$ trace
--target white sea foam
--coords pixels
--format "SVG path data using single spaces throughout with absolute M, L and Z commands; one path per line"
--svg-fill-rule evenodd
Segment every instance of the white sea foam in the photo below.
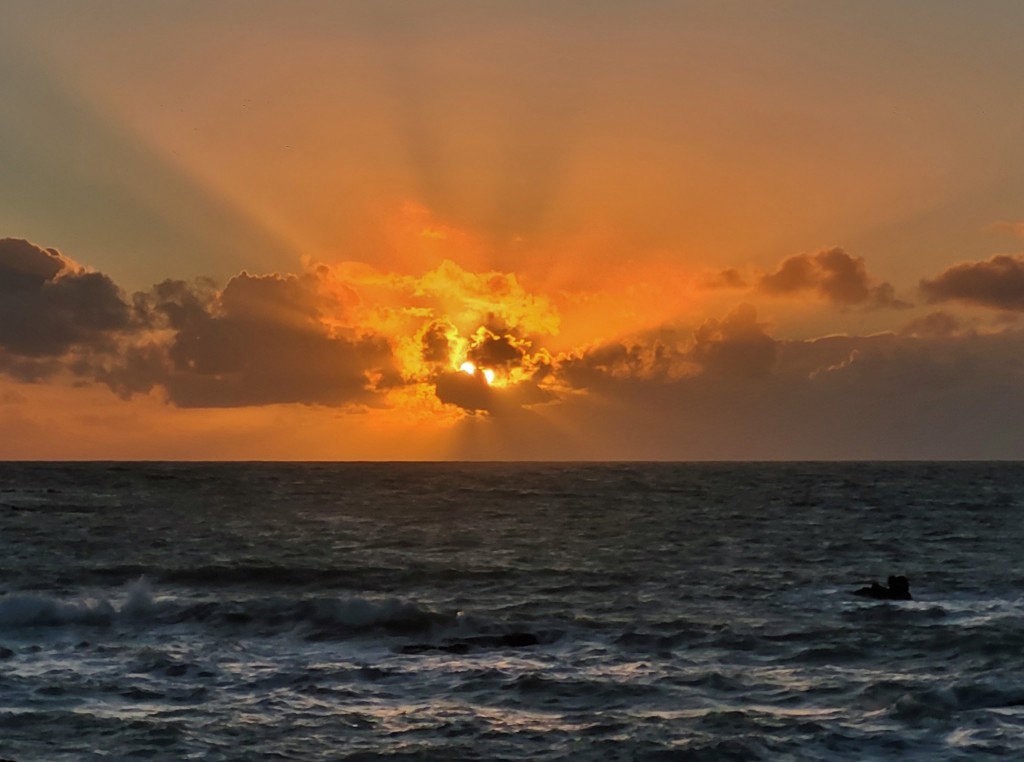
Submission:
M 119 618 L 142 618 L 152 612 L 154 604 L 148 582 L 143 577 L 130 585 L 126 598 L 118 605 L 115 601 L 102 597 L 87 597 L 64 599 L 43 594 L 15 593 L 0 596 L 0 628 L 73 625 L 100 625 L 109 624 Z
M 10 594 L 0 598 L 0 627 L 51 626 L 67 624 L 101 624 L 110 622 L 118 611 L 106 600 L 94 600 L 64 601 L 46 595 L 30 594 Z

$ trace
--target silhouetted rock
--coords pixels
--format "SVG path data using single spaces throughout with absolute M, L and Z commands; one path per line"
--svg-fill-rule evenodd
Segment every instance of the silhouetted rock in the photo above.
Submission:
M 870 586 L 853 591 L 854 595 L 880 600 L 912 600 L 909 588 L 909 582 L 906 576 L 901 575 L 897 576 L 889 575 L 887 582 L 888 586 L 883 586 L 873 581 Z

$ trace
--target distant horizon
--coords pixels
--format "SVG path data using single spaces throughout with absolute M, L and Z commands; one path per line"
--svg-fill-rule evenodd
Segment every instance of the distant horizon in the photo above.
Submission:
M 216 3 L 110 0 L 99 14 L 86 3 L 12 3 L 0 40 L 0 294 L 0 459 L 279 462 L 698 462 L 1024 461 L 1024 45 L 1024 4 L 1008 0 L 737 3 L 678 2 L 381 4 L 365 0 L 305 3 L 300 10 L 265 0 Z
M 830 465 L 835 464 L 864 465 L 995 464 L 1024 464 L 1024 459 L 982 459 L 908 460 L 904 459 L 876 460 L 851 459 L 847 460 L 613 460 L 396 460 L 159 460 L 109 460 L 99 459 L 31 460 L 5 459 L 0 461 L 0 465 L 17 464 L 61 465 L 66 464 L 123 465 L 366 465 L 563 465 L 569 466 L 662 465 Z

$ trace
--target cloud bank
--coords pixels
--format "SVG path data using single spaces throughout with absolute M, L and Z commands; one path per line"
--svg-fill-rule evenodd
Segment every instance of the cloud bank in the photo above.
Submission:
M 1008 424 L 1024 413 L 1024 334 L 1011 323 L 979 332 L 974 324 L 944 309 L 917 316 L 892 333 L 800 339 L 779 338 L 754 305 L 744 303 L 692 325 L 670 325 L 557 353 L 546 344 L 560 324 L 557 310 L 547 298 L 529 292 L 512 274 L 467 271 L 448 261 L 417 277 L 385 272 L 354 263 L 331 267 L 310 263 L 301 274 L 238 274 L 221 287 L 209 281 L 168 280 L 127 296 L 104 274 L 91 271 L 58 252 L 15 238 L 0 242 L 0 374 L 21 383 L 66 381 L 104 385 L 125 400 L 141 395 L 181 408 L 231 408 L 297 404 L 356 410 L 417 411 L 422 418 L 440 414 L 505 434 L 490 448 L 474 436 L 474 450 L 459 457 L 561 457 L 620 457 L 965 457 L 1024 452 Z M 757 282 L 755 291 L 776 294 L 812 292 L 832 304 L 867 307 L 882 301 L 894 307 L 890 286 L 872 281 L 862 260 L 835 249 L 789 258 Z M 920 286 L 929 302 L 960 301 L 1006 310 L 1021 310 L 1024 266 L 1016 257 L 953 266 Z M 577 431 L 582 440 L 553 435 L 553 431 Z

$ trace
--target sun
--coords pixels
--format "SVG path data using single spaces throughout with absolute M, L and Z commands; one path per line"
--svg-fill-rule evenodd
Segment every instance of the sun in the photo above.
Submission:
M 458 367 L 460 371 L 469 375 L 474 376 L 479 372 L 482 376 L 488 385 L 492 385 L 495 380 L 495 372 L 489 368 L 478 369 L 475 363 L 467 360 Z

